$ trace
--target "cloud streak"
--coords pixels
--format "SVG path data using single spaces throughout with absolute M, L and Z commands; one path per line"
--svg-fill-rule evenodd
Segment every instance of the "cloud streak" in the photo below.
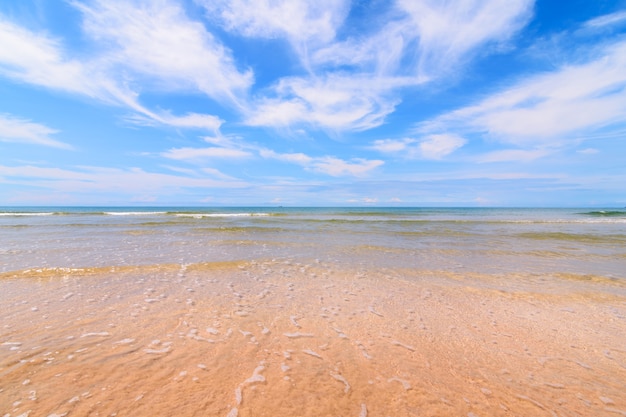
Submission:
M 449 155 L 466 144 L 467 140 L 455 134 L 434 134 L 423 137 L 419 140 L 411 138 L 396 139 L 387 139 L 377 140 L 368 148 L 382 153 L 391 154 L 402 158 L 439 160 Z
M 368 160 L 360 158 L 356 158 L 349 161 L 331 156 L 315 157 L 311 157 L 302 153 L 278 153 L 268 149 L 260 149 L 260 155 L 264 158 L 277 160 L 302 166 L 307 170 L 317 172 L 335 177 L 349 176 L 354 177 L 364 177 L 370 174 L 370 172 L 384 164 L 383 160 Z
M 582 27 L 589 28 L 594 28 L 594 29 L 607 27 L 614 26 L 626 23 L 626 11 L 621 11 L 613 13 L 607 15 L 603 15 L 588 21 Z
M 335 37 L 349 10 L 349 2 L 345 0 L 321 0 L 315 1 L 297 0 L 195 0 L 204 7 L 210 15 L 217 15 L 226 29 L 240 34 L 247 37 L 272 38 L 285 38 L 297 49 L 304 49 L 308 45 L 322 44 L 332 41 Z
M 7 142 L 23 143 L 47 146 L 64 149 L 74 149 L 71 145 L 62 142 L 52 138 L 52 135 L 59 133 L 59 131 L 41 124 L 35 123 L 29 120 L 19 118 L 9 115 L 0 113 L 0 141 Z
M 139 195 L 153 192 L 162 193 L 168 190 L 194 189 L 235 188 L 246 187 L 250 185 L 240 180 L 216 180 L 212 178 L 200 177 L 193 177 L 152 172 L 138 168 L 118 169 L 94 166 L 74 167 L 70 169 L 50 168 L 31 165 L 13 166 L 0 165 L 0 182 L 40 188 L 60 193 L 121 193 L 127 195 Z M 213 173 L 208 174 L 213 177 Z
M 477 135 L 482 139 L 528 149 L 544 146 L 558 147 L 574 140 L 584 139 L 586 135 L 609 126 L 620 126 L 626 123 L 626 42 L 619 41 L 605 47 L 598 56 L 588 62 L 576 65 L 565 65 L 552 72 L 532 76 L 490 96 L 474 105 L 464 107 L 418 125 L 418 132 L 435 132 L 452 129 L 465 135 Z
M 251 153 L 245 151 L 236 149 L 219 147 L 197 148 L 191 148 L 187 147 L 185 148 L 174 148 L 162 153 L 161 156 L 169 159 L 189 161 L 201 161 L 207 159 L 239 159 L 251 157 Z

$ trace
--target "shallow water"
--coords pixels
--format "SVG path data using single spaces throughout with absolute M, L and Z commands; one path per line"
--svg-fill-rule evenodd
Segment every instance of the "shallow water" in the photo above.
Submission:
M 58 215 L 0 215 L 2 271 L 0 275 L 0 415 L 7 416 L 207 416 L 507 416 L 514 415 L 603 416 L 626 415 L 626 293 L 623 218 L 617 215 L 582 214 L 578 211 L 541 213 L 529 211 L 464 212 L 436 211 L 345 211 L 325 210 L 264 215 L 215 216 L 216 212 L 152 213 L 106 215 L 80 212 Z
M 150 266 L 77 270 L 55 269 L 3 274 L 0 283 L 3 295 L 2 336 L 0 343 L 0 410 L 9 415 L 180 415 L 267 416 L 374 415 L 612 415 L 626 412 L 626 396 L 623 389 L 626 378 L 626 286 L 616 281 L 571 280 L 566 277 L 469 275 L 408 270 L 347 270 L 323 263 L 305 264 L 271 260 L 258 262 Z
M 224 208 L 217 209 L 179 208 L 37 208 L 0 208 L 0 272 L 41 267 L 84 267 L 122 265 L 146 265 L 162 263 L 190 263 L 275 258 L 279 257 L 307 262 L 313 259 L 372 267 L 406 267 L 441 271 L 563 273 L 587 274 L 626 279 L 626 210 L 552 209 L 470 209 L 400 208 L 385 209 L 329 208 Z

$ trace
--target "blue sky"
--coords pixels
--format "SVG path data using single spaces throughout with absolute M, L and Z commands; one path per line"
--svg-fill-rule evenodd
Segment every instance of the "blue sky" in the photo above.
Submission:
M 626 1 L 483 0 L 362 0 L 0 0 L 0 205 L 261 205 L 626 206 Z

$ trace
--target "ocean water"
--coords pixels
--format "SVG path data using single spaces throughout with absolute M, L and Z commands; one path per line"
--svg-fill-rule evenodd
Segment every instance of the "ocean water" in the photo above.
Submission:
M 0 208 L 0 415 L 4 417 L 65 416 L 355 416 L 626 416 L 626 209 L 378 208 L 109 208 L 10 208 Z
M 610 209 L 410 208 L 99 208 L 0 208 L 0 272 L 42 267 L 93 267 L 174 263 L 181 264 L 237 260 L 290 259 L 308 262 L 312 259 L 328 260 L 354 266 L 387 267 L 402 267 L 444 271 L 559 273 L 597 275 L 619 279 L 626 278 L 626 210 Z

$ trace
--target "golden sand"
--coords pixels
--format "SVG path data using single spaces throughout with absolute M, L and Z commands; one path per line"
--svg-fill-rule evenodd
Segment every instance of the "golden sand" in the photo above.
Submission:
M 0 416 L 10 416 L 404 416 L 626 416 L 626 298 L 623 285 L 616 282 L 536 276 L 467 276 L 430 272 L 390 270 L 349 271 L 324 265 L 270 262 L 176 266 L 172 265 L 116 269 L 28 271 L 1 276 L 0 381 Z

